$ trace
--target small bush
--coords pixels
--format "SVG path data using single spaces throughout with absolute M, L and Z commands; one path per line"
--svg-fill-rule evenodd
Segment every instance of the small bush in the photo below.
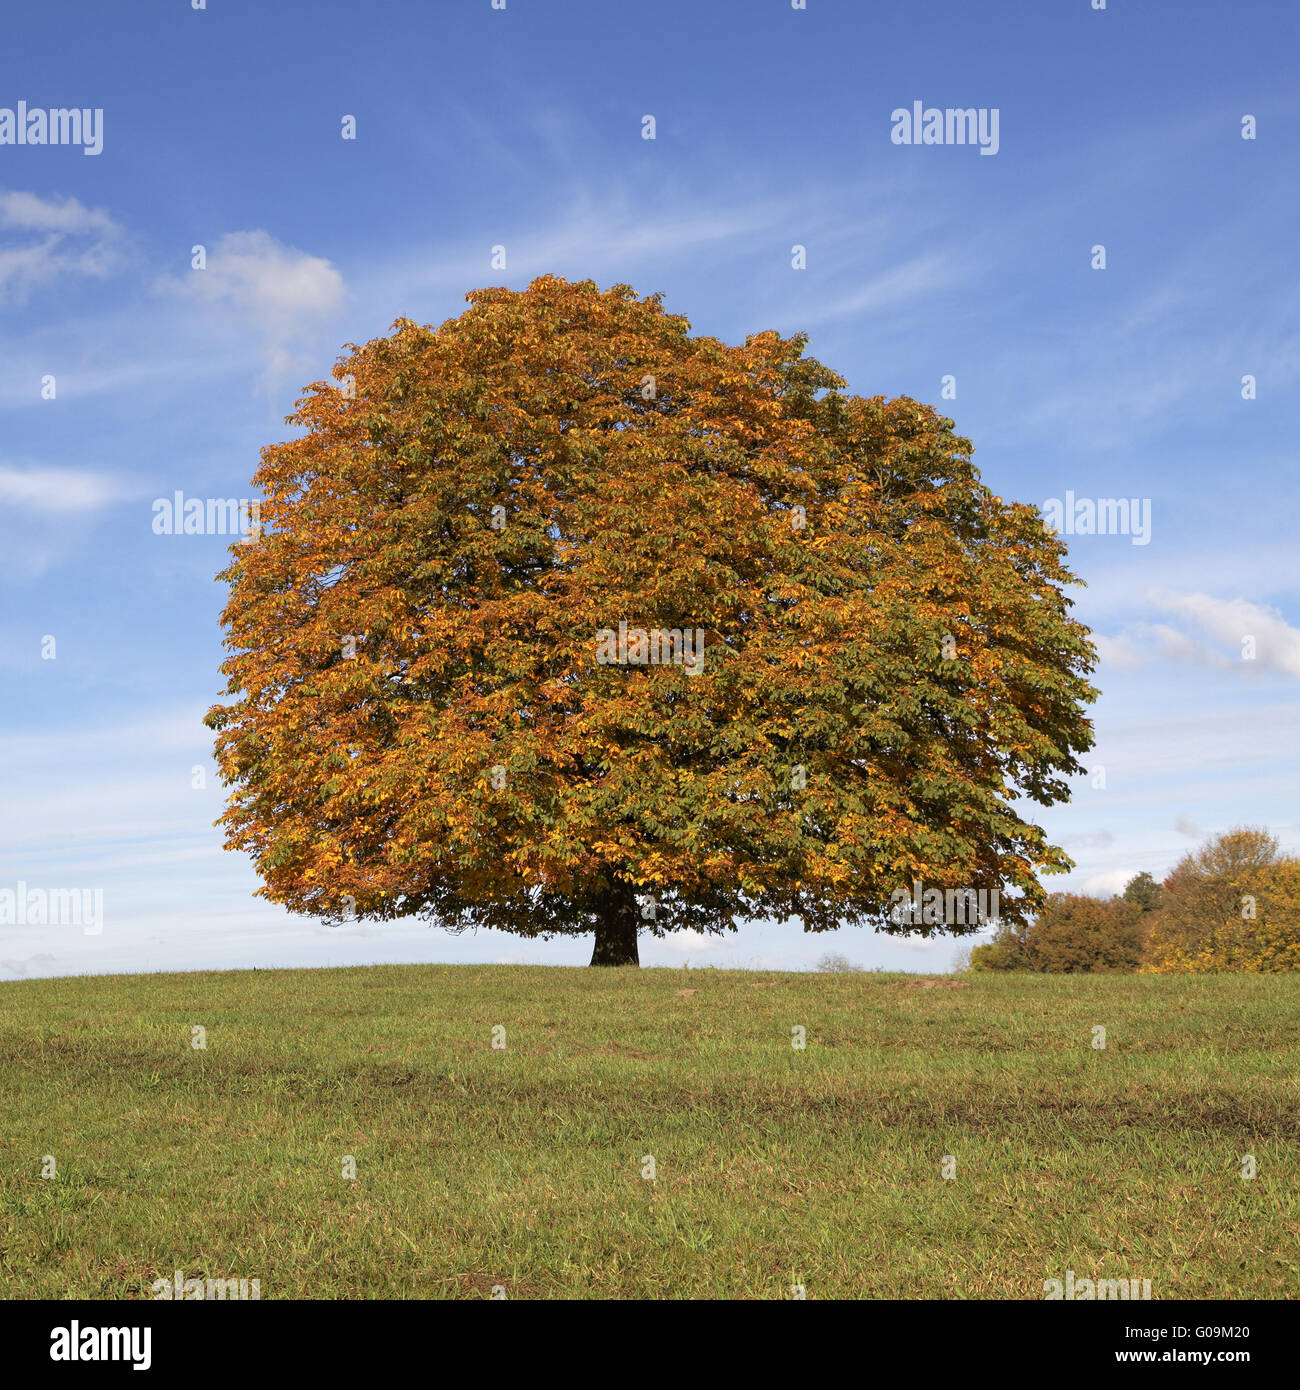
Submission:
M 817 971 L 827 973 L 863 973 L 864 968 L 850 961 L 840 953 L 829 953 L 821 958 L 817 965 Z

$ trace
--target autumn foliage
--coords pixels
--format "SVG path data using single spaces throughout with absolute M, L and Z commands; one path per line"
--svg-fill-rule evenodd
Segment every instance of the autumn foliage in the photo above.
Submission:
M 1048 973 L 1103 973 L 1132 972 L 1139 964 L 1142 942 L 1141 909 L 1122 897 L 1099 899 L 1084 894 L 1051 894 L 1031 921 L 1002 927 L 992 942 L 973 948 L 969 967 L 975 971 L 1021 970 Z
M 742 917 L 797 919 L 810 931 L 863 922 L 889 930 L 888 897 L 900 884 L 1002 890 L 1003 916 L 1017 921 L 1044 899 L 1038 876 L 1069 865 L 1016 804 L 1060 800 L 1092 733 L 1083 713 L 1094 651 L 1064 596 L 1063 548 L 1031 506 L 1004 502 L 983 485 L 952 422 L 914 400 L 846 395 L 844 381 L 804 353 L 804 339 L 760 332 L 738 347 L 700 336 L 652 297 L 544 276 L 524 291 L 478 290 L 465 313 L 435 329 L 399 319 L 391 335 L 348 350 L 328 382 L 312 384 L 289 419 L 302 433 L 265 449 L 254 482 L 263 494 L 261 533 L 233 548 L 225 619 L 229 700 L 208 713 L 229 795 L 226 843 L 253 856 L 268 898 L 322 917 L 421 915 L 453 928 L 475 924 L 531 935 L 597 932 L 596 960 L 636 960 L 636 931 L 726 930 Z M 621 664 L 597 660 L 598 631 L 702 631 L 703 663 Z
M 1212 838 L 1196 852 L 1184 856 L 1160 886 L 1145 872 L 1130 880 L 1122 896 L 1108 899 L 1052 893 L 1030 921 L 1002 926 L 992 941 L 974 948 L 969 966 L 976 971 L 1034 971 L 1052 973 L 1135 971 L 1142 973 L 1278 973 L 1300 969 L 1300 861 L 1280 854 L 1277 840 L 1261 828 L 1238 828 Z
M 1197 852 L 1184 856 L 1164 882 L 1160 910 L 1154 915 L 1142 967 L 1146 973 L 1209 973 L 1232 972 L 1277 973 L 1300 969 L 1300 860 L 1280 854 L 1277 840 L 1261 828 L 1239 828 L 1211 840 Z

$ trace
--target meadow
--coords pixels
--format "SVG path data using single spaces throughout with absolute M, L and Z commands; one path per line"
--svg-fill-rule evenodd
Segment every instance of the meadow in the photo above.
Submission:
M 1296 976 L 908 975 L 413 965 L 15 981 L 0 986 L 0 1297 L 149 1298 L 157 1278 L 258 1279 L 262 1298 L 786 1298 L 884 1298 L 1039 1299 L 1049 1278 L 1149 1278 L 1154 1298 L 1290 1298 L 1300 1293 L 1300 984 Z

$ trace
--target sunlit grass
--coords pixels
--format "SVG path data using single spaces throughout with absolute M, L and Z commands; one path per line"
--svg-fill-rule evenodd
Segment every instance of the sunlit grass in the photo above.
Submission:
M 810 1297 L 1040 1297 L 1047 1277 L 1150 1278 L 1154 1297 L 1295 1297 L 1300 1290 L 1300 980 L 1290 977 L 931 977 L 454 966 L 386 966 L 360 969 L 213 973 L 19 982 L 0 987 L 0 1288 L 6 1297 L 149 1297 L 151 1281 L 173 1275 L 260 1279 L 262 1298 L 485 1297 L 498 1285 L 508 1297 L 787 1297 L 798 1282 Z M 795 1025 L 808 1030 L 805 1050 L 790 1046 Z M 193 1026 L 206 1029 L 206 1050 L 191 1047 Z M 492 1049 L 493 1025 L 504 1025 L 506 1048 Z M 41 1178 L 43 1156 L 55 1157 L 57 1177 Z M 356 1158 L 356 1180 L 342 1177 L 345 1155 Z M 1249 1153 L 1259 1175 L 1241 1177 Z

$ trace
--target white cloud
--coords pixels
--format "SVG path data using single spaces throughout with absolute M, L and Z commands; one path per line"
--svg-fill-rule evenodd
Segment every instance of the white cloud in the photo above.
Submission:
M 62 513 L 95 511 L 119 499 L 124 495 L 122 487 L 110 477 L 93 471 L 39 467 L 17 468 L 0 463 L 0 504 L 36 513 Z
M 1095 873 L 1084 880 L 1078 890 L 1085 895 L 1104 898 L 1115 896 L 1122 893 L 1128 882 L 1138 874 L 1139 870 L 1128 868 L 1118 868 Z
M 343 278 L 330 262 L 281 244 L 264 231 L 229 233 L 215 245 L 204 272 L 196 272 L 195 286 L 205 297 L 230 300 L 253 317 L 260 325 L 275 331 L 291 331 L 302 318 L 333 311 L 342 302 Z
M 1199 634 L 1195 635 L 1165 623 L 1135 622 L 1115 636 L 1095 635 L 1094 639 L 1103 665 L 1118 669 L 1130 669 L 1162 662 L 1188 662 L 1251 675 L 1263 670 L 1300 677 L 1300 629 L 1290 626 L 1275 609 L 1243 599 L 1223 599 L 1204 594 L 1150 588 L 1146 595 L 1147 604 L 1176 616 Z M 1244 657 L 1248 637 L 1253 642 L 1254 656 Z M 1210 645 L 1200 634 L 1222 644 L 1227 650 Z
M 0 245 L 0 295 L 20 301 L 39 286 L 65 274 L 98 277 L 109 275 L 119 263 L 122 228 L 103 209 L 88 209 L 75 198 L 44 198 L 29 192 L 0 190 L 0 231 L 18 239 L 12 244 Z
M 294 371 L 296 348 L 320 328 L 325 320 L 342 306 L 344 295 L 344 279 L 330 261 L 283 244 L 262 229 L 225 234 L 209 249 L 204 270 L 191 270 L 184 278 L 165 281 L 165 286 L 190 295 L 207 305 L 225 307 L 254 328 L 263 340 L 267 379 L 275 380 Z
M 1094 633 L 1091 638 L 1098 652 L 1101 666 L 1122 669 L 1131 669 L 1156 660 L 1155 647 L 1141 645 L 1135 630 L 1131 630 L 1113 637 L 1100 633 Z
M 1098 634 L 1094 638 L 1102 663 L 1117 669 L 1132 669 L 1161 662 L 1187 662 L 1224 667 L 1230 664 L 1223 656 L 1208 649 L 1193 638 L 1168 625 L 1144 622 L 1131 625 L 1125 632 L 1113 638 Z
M 712 950 L 724 943 L 716 936 L 689 929 L 684 929 L 666 934 L 658 943 L 670 950 L 682 952 L 695 952 Z
M 1250 546 L 1212 545 L 1172 548 L 1153 553 L 1148 546 L 1109 551 L 1106 565 L 1090 565 L 1086 585 L 1071 592 L 1079 605 L 1078 615 L 1095 628 L 1101 623 L 1125 620 L 1134 615 L 1135 597 L 1149 596 L 1151 589 L 1189 593 L 1197 591 L 1211 574 L 1222 587 L 1256 595 L 1258 599 L 1300 595 L 1300 568 L 1294 564 L 1295 544 L 1280 524 L 1272 535 L 1253 537 Z M 1283 467 L 1283 462 L 1268 458 L 1267 467 Z
M 1236 660 L 1241 663 L 1300 677 L 1300 630 L 1289 625 L 1276 610 L 1244 599 L 1220 599 L 1201 593 L 1182 593 L 1166 590 L 1150 590 L 1147 598 L 1158 608 L 1178 615 L 1219 641 L 1235 648 Z M 1256 656 L 1249 662 L 1242 660 L 1243 642 L 1253 637 Z
M 93 232 L 117 235 L 122 229 L 105 210 L 87 208 L 73 197 L 47 199 L 30 192 L 0 190 L 0 227 L 66 234 Z

